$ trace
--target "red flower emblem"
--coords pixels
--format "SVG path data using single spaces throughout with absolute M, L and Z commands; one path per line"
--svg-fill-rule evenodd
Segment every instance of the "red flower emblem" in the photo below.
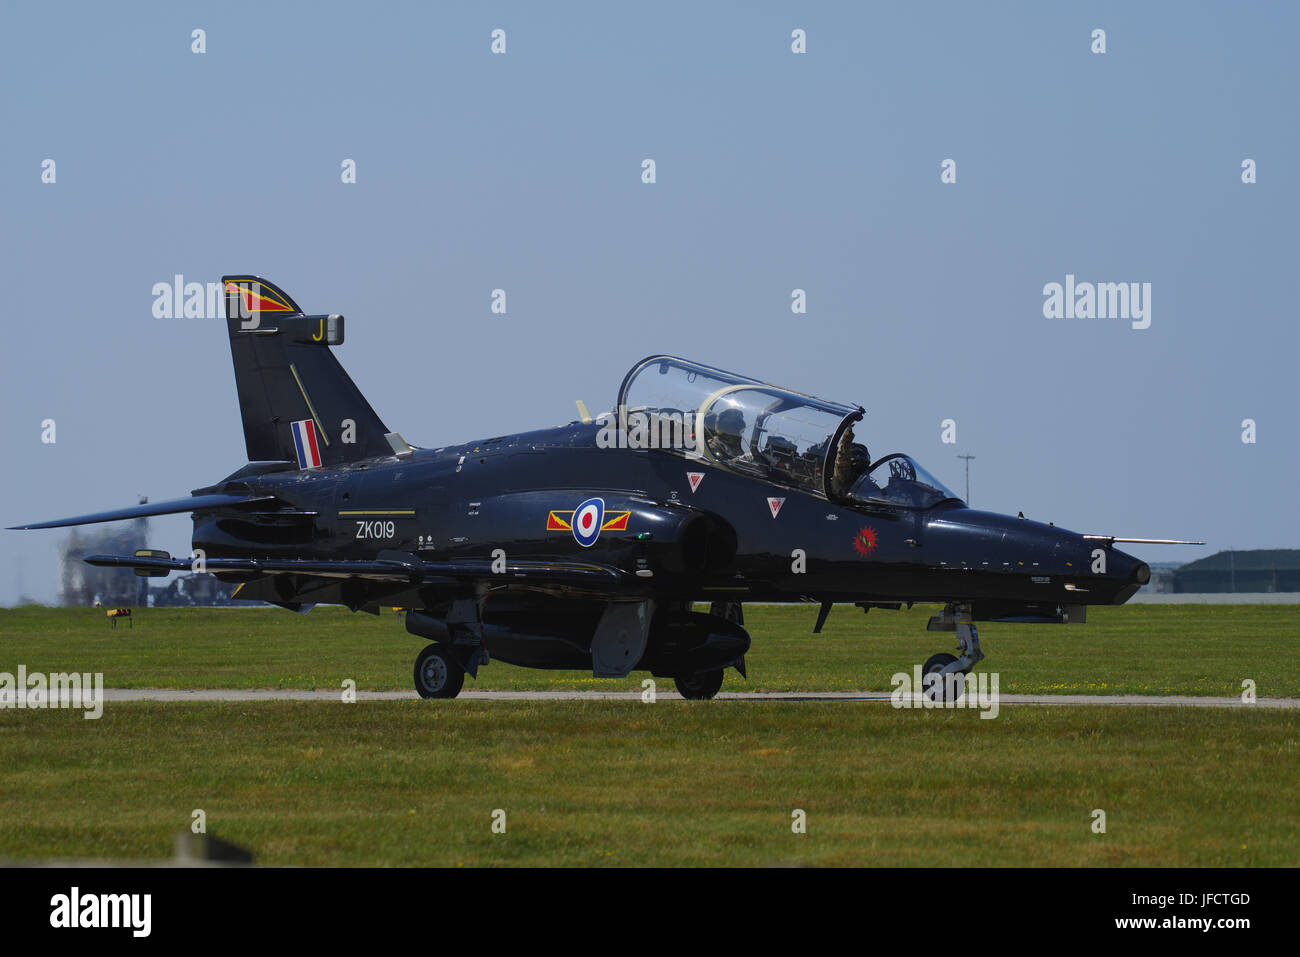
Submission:
M 856 535 L 853 542 L 853 547 L 859 555 L 865 557 L 870 555 L 874 551 L 877 546 L 878 542 L 877 534 L 871 526 L 863 526 Z

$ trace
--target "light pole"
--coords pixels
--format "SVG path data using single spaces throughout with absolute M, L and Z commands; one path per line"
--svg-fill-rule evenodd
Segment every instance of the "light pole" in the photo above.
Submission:
M 965 460 L 965 472 L 966 494 L 965 502 L 969 507 L 970 503 L 969 480 L 969 464 L 970 460 L 974 459 L 975 455 L 958 455 L 957 457 Z

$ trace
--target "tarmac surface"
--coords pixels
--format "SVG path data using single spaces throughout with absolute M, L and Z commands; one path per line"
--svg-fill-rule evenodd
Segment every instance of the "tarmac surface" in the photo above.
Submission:
M 1254 703 L 1245 703 L 1238 697 L 1155 696 L 1141 695 L 1048 695 L 998 694 L 999 705 L 1078 706 L 1153 706 L 1164 707 L 1300 709 L 1300 698 L 1258 698 Z M 180 689 L 103 689 L 104 702 L 152 701 L 175 702 L 342 701 L 342 690 Z M 456 699 L 471 701 L 551 701 L 616 700 L 640 702 L 641 690 L 619 691 L 549 691 L 465 690 Z M 724 692 L 717 695 L 716 701 L 779 701 L 798 702 L 888 704 L 892 699 L 891 692 Z M 415 691 L 355 691 L 357 702 L 372 701 L 417 700 Z M 675 691 L 656 690 L 656 700 L 683 700 Z M 909 695 L 915 705 L 921 705 L 920 695 Z M 970 707 L 974 707 L 976 699 L 972 695 Z

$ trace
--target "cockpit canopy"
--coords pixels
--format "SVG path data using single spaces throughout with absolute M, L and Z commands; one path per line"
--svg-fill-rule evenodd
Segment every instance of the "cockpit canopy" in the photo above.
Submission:
M 636 364 L 626 376 L 620 390 L 614 426 L 649 443 L 642 447 L 673 449 L 688 457 L 708 461 L 728 470 L 803 489 L 835 501 L 867 501 L 924 507 L 952 495 L 906 456 L 889 456 L 884 462 L 902 459 L 909 463 L 915 489 L 907 493 L 900 482 L 871 485 L 871 460 L 866 446 L 854 441 L 853 425 L 864 417 L 862 408 L 830 402 L 676 357 L 655 355 Z
M 851 499 L 862 502 L 881 503 L 906 507 L 926 508 L 946 500 L 958 500 L 954 494 L 909 456 L 901 453 L 894 453 L 879 460 L 856 479 L 849 493 Z

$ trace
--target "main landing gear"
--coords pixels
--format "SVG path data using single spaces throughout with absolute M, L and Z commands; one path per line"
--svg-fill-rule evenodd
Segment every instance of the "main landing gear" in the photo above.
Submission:
M 963 676 L 969 673 L 984 656 L 981 650 L 977 630 L 973 622 L 970 605 L 965 603 L 948 603 L 940 615 L 931 617 L 927 625 L 927 631 L 954 631 L 956 635 L 958 656 L 947 653 L 938 653 L 928 658 L 922 669 L 922 678 L 936 673 L 939 677 L 932 686 L 927 683 L 924 693 L 943 700 L 955 700 L 964 689 Z
M 688 700 L 706 700 L 714 698 L 722 686 L 725 668 L 692 675 L 674 677 L 674 683 L 681 696 Z M 718 602 L 710 603 L 709 613 L 743 627 L 744 622 L 742 602 Z M 734 665 L 744 674 L 744 661 L 742 656 Z
M 703 700 L 712 699 L 719 691 L 723 682 L 723 670 L 716 670 L 688 677 L 676 677 L 674 681 L 677 689 L 683 698 L 690 700 Z
M 423 698 L 455 698 L 461 690 L 464 682 L 465 671 L 455 657 L 446 646 L 435 643 L 427 646 L 421 651 L 416 660 L 414 670 L 414 682 L 417 693 Z

